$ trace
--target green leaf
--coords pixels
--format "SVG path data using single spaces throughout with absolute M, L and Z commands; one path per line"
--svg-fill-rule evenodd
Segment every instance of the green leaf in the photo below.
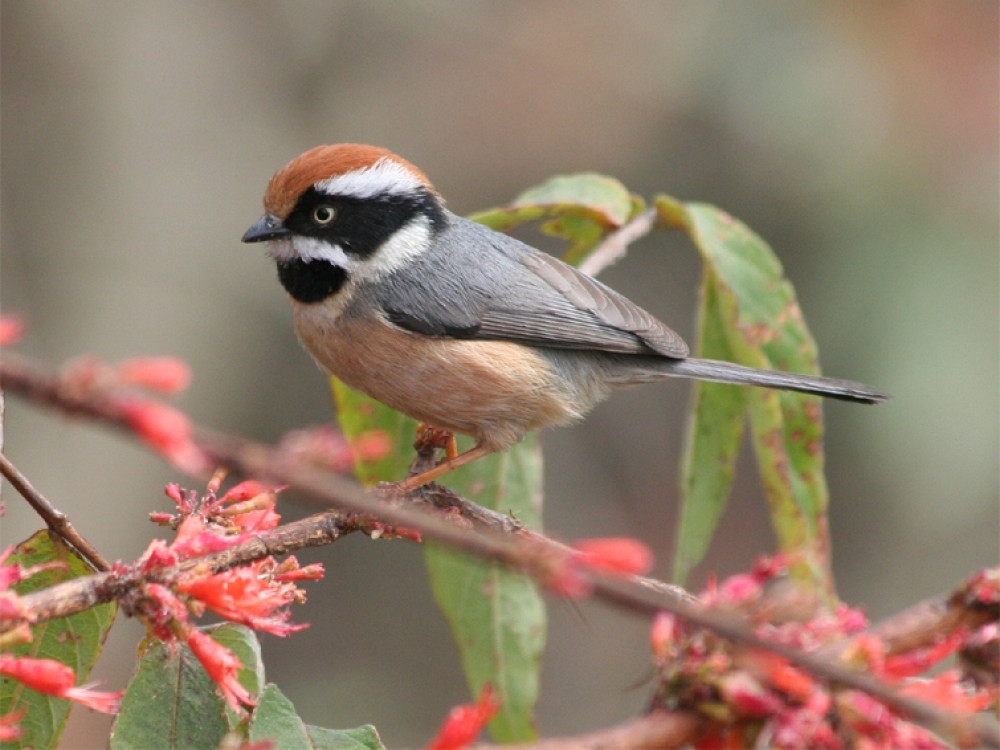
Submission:
M 371 486 L 382 481 L 398 481 L 405 477 L 415 454 L 411 447 L 415 439 L 418 422 L 345 385 L 338 378 L 330 378 L 331 385 L 339 423 L 342 431 L 349 441 L 353 441 L 366 433 L 377 430 L 384 433 L 391 439 L 392 450 L 381 460 L 372 462 L 356 461 L 354 468 L 358 480 L 365 486 Z
M 159 639 L 147 638 L 140 646 L 138 667 L 126 690 L 121 711 L 113 726 L 110 741 L 111 750 L 140 750 L 156 748 L 215 748 L 223 737 L 231 731 L 238 730 L 243 719 L 232 713 L 218 689 L 187 645 L 176 644 L 173 651 Z M 259 644 L 253 632 L 244 626 L 229 623 L 205 630 L 214 640 L 230 649 L 240 660 L 243 666 L 238 673 L 239 682 L 253 693 L 259 692 L 264 680 Z
M 307 725 L 310 740 L 313 747 L 322 750 L 382 750 L 384 746 L 375 727 L 371 725 L 367 725 L 345 730 L 336 730 Z
M 95 606 L 78 614 L 41 623 L 32 628 L 33 639 L 30 643 L 14 645 L 7 652 L 15 655 L 56 660 L 75 669 L 77 684 L 84 684 L 100 653 L 117 611 L 115 603 Z M 57 744 L 72 705 L 69 701 L 36 692 L 11 679 L 2 679 L 0 683 L 0 716 L 22 709 L 26 712 L 19 723 L 24 735 L 15 743 L 1 743 L 0 747 L 53 747 Z M 53 562 L 61 562 L 65 568 L 44 570 L 14 586 L 14 592 L 23 595 L 93 573 L 92 567 L 73 550 L 48 531 L 40 531 L 18 546 L 8 561 L 27 567 Z
M 335 730 L 306 725 L 298 715 L 293 705 L 275 685 L 269 684 L 263 690 L 250 722 L 248 736 L 249 742 L 272 741 L 274 747 L 286 750 L 382 750 L 383 746 L 375 728 L 369 725 L 347 730 Z
M 744 387 L 698 381 L 694 387 L 694 405 L 688 421 L 682 465 L 680 521 L 678 525 L 673 575 L 677 585 L 683 585 L 692 569 L 703 559 L 728 500 L 733 480 L 735 461 L 739 451 L 745 418 L 746 400 Z M 704 270 L 700 298 L 698 350 L 703 357 L 732 361 L 733 355 L 726 339 L 725 326 L 731 315 L 721 309 L 723 304 L 719 294 L 719 279 L 707 265 Z
M 571 243 L 564 256 L 567 263 L 578 264 L 601 241 L 607 232 L 618 228 L 642 209 L 642 200 L 634 196 L 616 179 L 595 173 L 582 173 L 554 177 L 521 193 L 507 206 L 473 214 L 470 218 L 499 231 L 508 231 L 525 222 L 545 220 L 540 229 L 545 233 L 567 240 Z
M 732 360 L 755 367 L 813 373 L 818 371 L 816 347 L 803 318 L 792 287 L 783 274 L 782 266 L 767 244 L 744 225 L 712 205 L 687 204 L 687 228 L 714 278 L 717 313 Z M 822 412 L 818 396 L 751 388 L 745 391 L 756 457 L 769 506 L 771 519 L 782 551 L 798 553 L 803 562 L 797 573 L 807 575 L 821 590 L 832 591 L 826 518 L 828 495 L 824 472 Z
M 484 683 L 491 682 L 503 707 L 489 727 L 498 740 L 528 740 L 535 736 L 532 715 L 538 694 L 539 662 L 545 635 L 545 607 L 533 582 L 494 563 L 487 563 L 428 544 L 425 554 L 433 590 L 458 642 L 465 674 L 473 695 L 478 695 Z M 528 526 L 538 528 L 540 521 L 541 491 L 541 458 L 536 436 L 531 436 L 503 453 L 487 457 L 446 476 L 443 481 L 465 497 L 484 506 L 512 514 Z M 334 380 L 333 387 L 341 428 L 350 440 L 370 430 L 379 429 L 394 437 L 394 453 L 377 464 L 355 466 L 360 480 L 369 485 L 380 480 L 393 481 L 403 478 L 413 457 L 412 443 L 417 423 Z M 471 443 L 462 437 L 459 449 L 467 449 Z
M 253 712 L 248 731 L 248 741 L 253 742 L 268 740 L 273 741 L 273 746 L 285 750 L 307 750 L 312 747 L 305 724 L 298 715 L 293 705 L 275 684 L 268 684 L 260 695 L 259 701 Z
M 137 669 L 126 690 L 121 712 L 114 722 L 110 738 L 110 750 L 150 750 L 162 748 L 214 748 L 229 730 L 224 700 L 196 657 L 185 645 L 177 645 L 172 655 L 169 647 L 157 639 L 148 638 L 140 645 Z
M 429 542 L 425 557 L 435 598 L 448 620 L 460 652 L 464 671 L 472 694 L 478 697 L 487 683 L 491 684 L 501 702 L 500 711 L 488 727 L 499 742 L 528 741 L 536 736 L 532 712 L 538 699 L 540 659 L 544 647 L 546 617 L 544 603 L 534 583 L 524 575 L 512 572 L 493 562 L 488 563 Z M 520 444 L 501 454 L 496 454 L 462 469 L 447 483 L 459 494 L 491 509 L 511 513 L 532 529 L 540 526 L 542 463 L 536 435 L 530 435 Z

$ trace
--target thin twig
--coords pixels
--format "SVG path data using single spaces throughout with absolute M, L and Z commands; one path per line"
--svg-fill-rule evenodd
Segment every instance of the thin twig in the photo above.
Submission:
M 649 233 L 654 227 L 658 212 L 654 206 L 639 214 L 617 230 L 607 235 L 594 251 L 578 266 L 580 271 L 594 277 L 603 270 L 612 265 L 624 256 L 630 244 Z
M 72 546 L 99 571 L 108 571 L 111 565 L 90 542 L 77 531 L 66 515 L 54 507 L 30 482 L 2 452 L 0 452 L 0 472 L 42 518 L 50 529 Z

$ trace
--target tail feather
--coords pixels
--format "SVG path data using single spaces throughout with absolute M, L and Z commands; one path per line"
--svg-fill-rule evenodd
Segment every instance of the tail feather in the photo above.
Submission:
M 684 377 L 708 381 L 741 385 L 750 385 L 808 393 L 842 400 L 873 404 L 885 401 L 889 395 L 853 381 L 781 371 L 763 370 L 727 362 L 699 358 L 677 359 L 664 359 L 656 361 L 655 369 L 657 373 L 669 376 Z

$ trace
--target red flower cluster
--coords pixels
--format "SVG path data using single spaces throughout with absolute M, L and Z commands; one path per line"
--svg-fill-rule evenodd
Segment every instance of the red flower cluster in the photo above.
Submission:
M 776 654 L 735 645 L 702 630 L 691 629 L 668 613 L 661 613 L 654 621 L 650 636 L 664 699 L 672 705 L 697 710 L 715 721 L 714 729 L 700 739 L 697 748 L 761 746 L 780 748 L 814 747 L 835 750 L 857 746 L 875 749 L 900 747 L 927 748 L 943 746 L 937 738 L 862 691 L 830 688 Z M 914 678 L 981 635 L 960 630 L 933 646 L 890 655 L 881 639 L 859 633 L 867 625 L 865 615 L 842 604 L 829 611 L 796 592 L 796 584 L 785 576 L 787 560 L 778 557 L 760 562 L 750 574 L 738 575 L 710 588 L 701 598 L 706 605 L 744 613 L 755 623 L 758 636 L 810 651 L 854 638 L 842 659 L 898 687 L 900 692 L 932 703 L 939 708 L 969 713 L 982 710 L 996 700 L 996 685 L 971 685 L 954 669 L 924 680 Z M 984 585 L 980 575 L 964 589 L 979 604 L 995 596 L 994 586 Z M 783 615 L 772 621 L 759 617 L 764 612 Z M 802 604 L 806 598 L 814 603 L 808 614 Z
M 179 573 L 176 568 L 178 562 L 226 550 L 280 523 L 280 515 L 274 510 L 279 489 L 254 481 L 242 482 L 220 496 L 218 491 L 225 474 L 216 473 L 203 495 L 168 484 L 166 493 L 176 505 L 177 514 L 155 513 L 152 520 L 178 528 L 174 542 L 154 541 L 132 568 L 147 581 L 135 608 L 141 611 L 155 634 L 168 642 L 185 641 L 236 711 L 240 705 L 253 705 L 253 697 L 239 685 L 236 675 L 241 666 L 237 657 L 190 624 L 190 615 L 199 616 L 208 610 L 230 621 L 284 637 L 308 626 L 288 623 L 291 604 L 305 601 L 305 594 L 294 582 L 323 577 L 322 565 L 300 567 L 294 556 L 280 563 L 269 557 L 217 573 L 203 565 Z

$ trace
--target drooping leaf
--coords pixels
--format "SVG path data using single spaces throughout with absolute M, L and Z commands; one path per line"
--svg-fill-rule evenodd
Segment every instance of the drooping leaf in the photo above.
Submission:
M 692 569 L 703 559 L 728 500 L 733 480 L 735 463 L 741 443 L 746 409 L 745 389 L 737 386 L 699 381 L 694 386 L 694 405 L 689 415 L 682 462 L 680 518 L 677 530 L 673 576 L 676 584 L 683 585 Z M 732 361 L 733 355 L 726 339 L 725 326 L 731 315 L 722 310 L 723 301 L 719 299 L 718 279 L 709 266 L 704 268 L 700 298 L 698 351 L 701 357 Z
M 509 205 L 473 214 L 470 218 L 500 231 L 508 231 L 526 222 L 544 220 L 541 230 L 547 234 L 568 240 L 570 244 L 564 255 L 566 262 L 577 264 L 601 241 L 607 232 L 618 228 L 642 209 L 642 200 L 631 194 L 617 179 L 594 173 L 581 173 L 554 177 L 521 193 Z
M 238 727 L 240 720 L 228 707 L 217 686 L 206 673 L 200 662 L 186 645 L 178 644 L 172 649 L 157 639 L 148 638 L 140 645 L 138 666 L 126 690 L 122 703 L 122 709 L 113 726 L 110 741 L 111 750 L 149 750 L 153 748 L 215 748 L 224 735 Z M 254 694 L 265 684 L 259 644 L 253 631 L 243 626 L 226 623 L 206 630 L 212 638 L 232 651 L 240 660 L 243 666 L 238 673 L 239 682 Z
M 336 730 L 306 725 L 299 716 L 294 706 L 275 685 L 269 684 L 263 689 L 249 725 L 248 738 L 250 742 L 272 741 L 274 747 L 283 750 L 382 750 L 383 746 L 375 728 L 369 725 L 347 730 Z
M 510 572 L 496 563 L 488 562 L 429 543 L 425 557 L 435 598 L 448 620 L 461 654 L 463 667 L 472 695 L 479 696 L 486 684 L 491 684 L 500 702 L 500 710 L 488 727 L 498 742 L 526 741 L 536 736 L 532 712 L 538 699 L 540 659 L 544 646 L 546 617 L 544 604 L 533 581 L 521 574 Z M 467 466 L 448 481 L 448 485 L 464 497 L 492 509 L 510 513 L 531 528 L 540 527 L 542 463 L 536 435 L 531 435 L 515 448 Z
M 809 373 L 818 372 L 816 347 L 804 321 L 793 290 L 776 256 L 759 236 L 721 210 L 705 204 L 687 204 L 685 225 L 713 277 L 717 313 L 724 332 L 726 345 L 734 360 L 755 367 Z M 819 397 L 750 387 L 745 396 L 751 424 L 753 444 L 780 549 L 800 554 L 803 564 L 797 572 L 806 573 L 821 590 L 832 591 L 829 569 L 826 512 L 828 499 L 822 447 L 822 415 Z M 731 405 L 722 404 L 716 422 Z
M 499 740 L 528 740 L 535 736 L 532 714 L 538 693 L 539 660 L 545 639 L 545 608 L 534 584 L 523 576 L 510 572 L 493 562 L 487 563 L 428 544 L 425 553 L 432 588 L 458 643 L 465 674 L 473 695 L 478 695 L 484 683 L 491 682 L 503 707 L 489 728 Z M 482 459 L 442 478 L 442 482 L 476 503 L 513 514 L 528 526 L 537 528 L 540 517 L 541 491 L 541 459 L 536 437 L 532 436 L 503 453 Z M 348 439 L 378 428 L 394 437 L 394 453 L 376 464 L 358 464 L 355 468 L 360 480 L 369 485 L 379 481 L 395 481 L 404 477 L 414 454 L 411 447 L 417 423 L 333 379 L 333 389 L 341 427 Z M 459 449 L 471 447 L 464 438 Z
M 20 656 L 55 660 L 74 668 L 77 684 L 84 684 L 100 653 L 117 611 L 115 603 L 96 606 L 78 614 L 37 624 L 32 629 L 33 639 L 30 643 L 14 645 L 8 652 Z M 0 681 L 0 716 L 24 709 L 26 713 L 19 722 L 23 735 L 16 743 L 2 743 L 0 747 L 53 747 L 57 745 L 72 705 L 70 701 L 42 694 L 27 688 L 15 680 L 5 678 Z M 28 567 L 59 561 L 64 567 L 44 570 L 12 587 L 18 594 L 23 595 L 66 581 L 95 573 L 94 569 L 74 551 L 48 531 L 40 531 L 18 546 L 8 562 Z

